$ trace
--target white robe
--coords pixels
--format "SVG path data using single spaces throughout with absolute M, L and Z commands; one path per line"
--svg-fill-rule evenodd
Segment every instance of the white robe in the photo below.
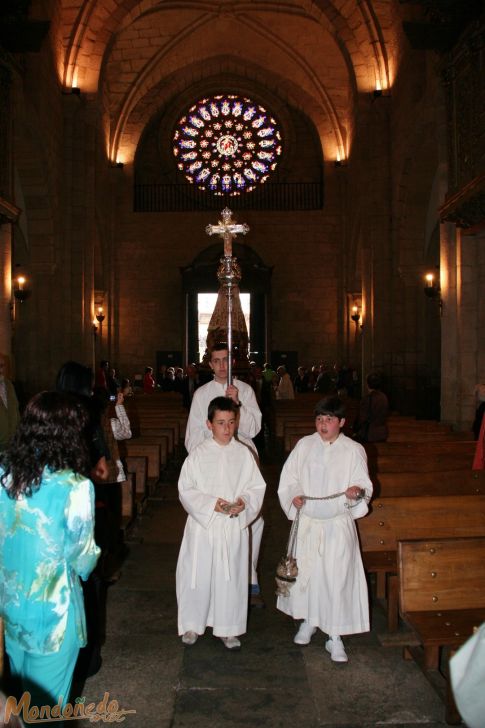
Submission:
M 204 440 L 212 437 L 212 433 L 206 426 L 208 407 L 211 401 L 216 397 L 225 396 L 227 385 L 219 383 L 214 380 L 195 390 L 192 401 L 185 436 L 185 447 L 189 453 Z M 233 384 L 238 388 L 240 403 L 237 439 L 250 447 L 257 454 L 252 438 L 258 434 L 261 428 L 262 415 L 258 405 L 254 391 L 250 385 L 238 379 L 234 379 Z
M 356 503 L 342 496 L 328 501 L 307 501 L 301 511 L 298 533 L 296 558 L 299 572 L 288 597 L 278 597 L 277 608 L 296 619 L 303 619 L 330 635 L 343 635 L 369 631 L 368 592 L 354 519 L 365 515 L 368 510 L 366 500 L 358 501 L 354 508 L 347 507 Z M 301 439 L 289 456 L 282 470 L 278 492 L 281 506 L 291 521 L 297 513 L 292 501 L 296 495 L 324 496 L 344 491 L 353 484 L 364 488 L 368 497 L 372 495 L 372 484 L 368 475 L 366 453 L 362 446 L 341 433 L 333 444 L 324 442 L 318 433 Z
M 246 633 L 248 600 L 248 562 L 249 540 L 248 527 L 260 511 L 266 486 L 253 456 L 247 447 L 232 439 L 228 445 L 221 446 L 212 438 L 205 441 L 191 452 L 183 465 L 178 484 L 180 499 L 188 515 L 177 564 L 176 581 L 178 608 L 178 629 L 180 636 L 189 630 L 203 635 L 206 626 L 212 626 L 215 637 L 235 636 Z M 231 518 L 227 515 L 215 512 L 214 507 L 219 497 L 233 503 L 240 497 L 245 501 L 245 507 L 238 517 Z

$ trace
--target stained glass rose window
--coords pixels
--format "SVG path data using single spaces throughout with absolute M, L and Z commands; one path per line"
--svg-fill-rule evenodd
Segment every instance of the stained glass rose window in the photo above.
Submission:
M 173 152 L 179 169 L 189 181 L 204 190 L 210 190 L 217 195 L 227 194 L 236 195 L 253 190 L 257 185 L 266 182 L 276 167 L 278 158 L 282 151 L 282 137 L 277 121 L 266 109 L 247 98 L 234 95 L 219 95 L 200 100 L 189 109 L 188 113 L 179 120 L 173 137 Z

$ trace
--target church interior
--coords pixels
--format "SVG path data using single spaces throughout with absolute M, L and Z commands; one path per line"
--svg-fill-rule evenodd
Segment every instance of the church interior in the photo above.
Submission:
M 1 127 L 2 349 L 11 359 L 12 377 L 27 396 L 51 385 L 62 361 L 108 359 L 128 378 L 157 363 L 157 353 L 173 353 L 183 367 L 196 357 L 196 292 L 217 290 L 216 270 L 221 249 L 204 231 L 227 205 L 251 231 L 236 243 L 242 270 L 241 290 L 253 295 L 254 349 L 264 361 L 275 352 L 289 352 L 301 364 L 347 362 L 364 374 L 374 368 L 386 373 L 395 409 L 406 414 L 433 414 L 463 430 L 473 419 L 473 388 L 484 375 L 484 303 L 479 294 L 483 279 L 483 30 L 481 2 L 435 1 L 206 2 L 196 3 L 5 0 L 1 8 L 2 88 Z M 242 185 L 231 190 L 198 182 L 174 151 L 179 123 L 194 104 L 224 93 L 268 110 L 280 152 Z M 32 293 L 27 301 L 14 297 L 20 274 Z M 92 323 L 101 306 L 105 318 L 95 333 Z
M 60 365 L 73 359 L 95 369 L 107 359 L 119 375 L 138 382 L 146 369 L 199 363 L 199 294 L 218 293 L 223 240 L 206 228 L 220 224 L 222 211 L 229 207 L 234 222 L 248 229 L 233 236 L 232 250 L 240 268 L 239 291 L 249 296 L 249 360 L 287 366 L 290 372 L 324 362 L 352 367 L 362 388 L 367 374 L 377 370 L 383 377 L 394 414 L 435 422 L 457 434 L 470 433 L 476 409 L 476 388 L 485 376 L 485 192 L 485 9 L 480 0 L 69 0 L 2 0 L 0 7 L 0 247 L 0 346 L 22 407 L 37 392 L 53 388 Z M 372 634 L 355 644 L 352 683 L 320 661 L 313 644 L 304 661 L 298 649 L 287 650 L 291 628 L 268 609 L 251 615 L 254 632 L 247 662 L 237 662 L 238 680 L 231 681 L 231 654 L 216 655 L 209 644 L 195 657 L 183 656 L 176 635 L 173 586 L 174 564 L 184 524 L 175 488 L 183 451 L 168 439 L 164 468 L 150 494 L 150 506 L 140 506 L 122 579 L 109 592 L 107 640 L 103 669 L 87 683 L 90 693 L 109 691 L 127 708 L 136 707 L 137 716 L 126 715 L 126 726 L 287 726 L 289 717 L 304 726 L 444 725 L 442 683 L 431 688 L 414 663 L 401 660 L 398 639 L 384 655 L 375 631 L 387 631 L 386 617 L 376 609 Z M 263 552 L 265 599 L 271 601 L 274 564 L 286 537 L 286 523 L 274 498 L 283 451 L 263 456 L 263 473 L 272 487 Z M 256 661 L 266 674 L 257 703 Z M 265 635 L 271 635 L 268 655 L 264 650 Z M 331 691 L 323 698 L 320 681 Z

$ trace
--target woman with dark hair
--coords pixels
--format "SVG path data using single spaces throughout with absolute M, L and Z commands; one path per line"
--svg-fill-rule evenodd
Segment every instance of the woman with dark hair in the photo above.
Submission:
M 87 423 L 87 413 L 75 397 L 55 392 L 44 392 L 35 396 L 28 404 L 10 446 L 0 458 L 0 612 L 5 624 L 5 645 L 13 678 L 20 681 L 22 690 L 31 692 L 31 705 L 55 705 L 60 698 L 64 705 L 68 700 L 75 666 L 80 648 L 86 643 L 86 628 L 80 577 L 85 581 L 96 565 L 99 551 L 94 541 L 93 524 L 94 498 L 93 486 L 86 476 L 90 469 L 88 453 L 82 433 Z
M 68 361 L 60 368 L 56 381 L 56 391 L 67 392 L 76 396 L 89 414 L 84 431 L 89 453 L 89 474 L 94 483 L 95 493 L 95 537 L 97 545 L 101 547 L 104 542 L 106 529 L 105 506 L 103 483 L 107 481 L 109 471 L 108 464 L 110 453 L 106 443 L 101 422 L 102 410 L 98 400 L 93 396 L 94 375 L 91 369 L 75 361 Z M 81 681 L 97 673 L 101 666 L 101 647 L 104 637 L 104 626 L 106 599 L 106 590 L 103 581 L 95 570 L 83 585 L 88 637 L 88 643 L 81 651 L 75 677 Z
M 101 415 L 98 403 L 93 399 L 93 389 L 94 377 L 91 369 L 75 361 L 68 361 L 59 370 L 56 381 L 56 390 L 60 392 L 69 393 L 77 396 L 87 411 L 89 416 L 85 430 L 85 434 L 88 446 L 91 466 L 91 477 L 96 480 L 106 480 L 108 475 L 107 459 L 109 458 L 109 453 L 104 439 L 100 422 Z

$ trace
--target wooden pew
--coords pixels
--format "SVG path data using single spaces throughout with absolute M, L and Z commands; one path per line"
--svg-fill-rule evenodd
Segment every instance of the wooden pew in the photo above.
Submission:
M 368 573 L 375 573 L 377 579 L 376 594 L 379 599 L 387 597 L 388 627 L 391 632 L 397 629 L 398 617 L 397 544 L 399 540 L 460 537 L 467 536 L 485 536 L 485 495 L 453 496 L 449 495 L 441 497 L 429 496 L 415 496 L 380 498 L 373 501 L 371 511 L 367 516 L 356 521 L 361 545 L 364 567 Z
M 372 478 L 374 487 L 374 497 L 430 496 L 463 495 L 474 495 L 485 494 L 485 471 L 476 471 L 468 468 L 463 470 L 426 472 L 418 473 L 413 472 L 385 473 L 379 473 Z
M 123 453 L 120 447 L 120 454 L 125 457 L 132 456 L 142 456 L 147 458 L 148 465 L 147 480 L 149 495 L 153 492 L 161 474 L 161 463 L 160 442 L 151 442 L 143 441 L 142 438 L 122 441 L 123 447 Z
M 136 510 L 136 477 L 134 473 L 128 472 L 126 474 L 126 480 L 121 482 L 121 529 L 126 533 L 134 521 L 137 513 Z
M 453 651 L 457 649 L 473 634 L 473 630 L 485 621 L 485 537 L 448 539 L 429 539 L 422 541 L 400 541 L 398 547 L 399 585 L 399 599 L 401 615 L 420 641 L 422 648 L 408 647 L 404 656 L 413 656 L 424 670 L 439 669 L 440 651 L 444 648 Z M 457 714 L 452 697 L 452 690 L 448 683 L 446 706 L 446 722 L 454 722 Z M 445 679 L 449 674 L 449 670 L 445 669 Z
M 133 475 L 135 483 L 134 495 L 136 511 L 139 514 L 143 509 L 145 500 L 148 496 L 148 460 L 146 456 L 140 456 L 130 455 L 125 457 L 128 473 Z
M 472 461 L 469 450 L 466 447 L 462 449 L 458 448 L 452 451 L 448 451 L 435 453 L 431 450 L 427 453 L 412 452 L 407 455 L 384 455 L 373 458 L 368 457 L 368 466 L 371 476 L 388 473 L 413 472 L 419 474 L 429 472 L 449 471 L 471 469 Z

